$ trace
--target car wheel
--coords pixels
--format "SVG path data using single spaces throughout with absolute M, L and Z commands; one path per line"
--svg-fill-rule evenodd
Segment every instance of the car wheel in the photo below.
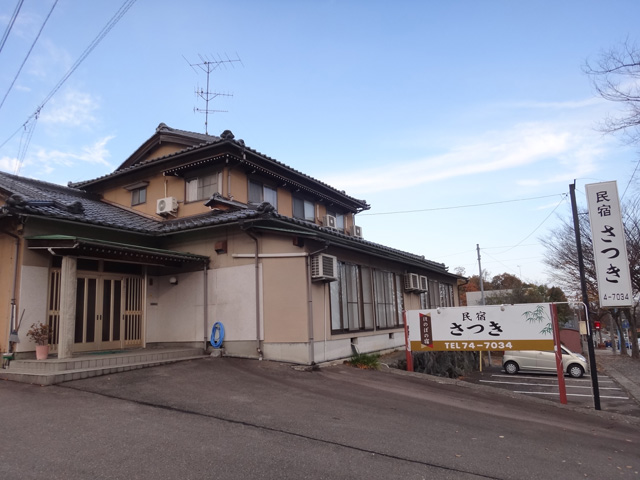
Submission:
M 504 369 L 507 374 L 515 374 L 518 372 L 519 368 L 518 364 L 513 361 L 509 361 L 504 364 Z
M 584 372 L 583 368 L 580 365 L 576 364 L 572 364 L 568 367 L 567 371 L 571 377 L 575 378 L 579 378 L 583 376 Z

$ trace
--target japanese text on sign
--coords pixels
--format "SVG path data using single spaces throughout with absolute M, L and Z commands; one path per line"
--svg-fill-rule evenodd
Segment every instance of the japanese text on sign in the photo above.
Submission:
M 602 182 L 604 183 L 590 184 L 585 186 L 587 197 L 593 244 L 600 303 L 601 307 L 618 307 L 631 306 L 633 302 L 624 229 L 621 216 L 616 182 Z

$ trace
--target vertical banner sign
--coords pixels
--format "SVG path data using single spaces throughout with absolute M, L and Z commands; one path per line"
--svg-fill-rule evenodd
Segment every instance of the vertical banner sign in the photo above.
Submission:
M 615 181 L 585 185 L 593 243 L 597 282 L 601 307 L 632 307 L 633 299 L 624 228 L 621 215 L 617 185 Z

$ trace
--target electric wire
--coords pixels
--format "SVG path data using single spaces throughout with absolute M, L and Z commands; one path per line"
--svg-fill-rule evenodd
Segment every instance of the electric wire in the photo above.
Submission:
M 19 0 L 17 4 L 13 14 L 0 42 L 0 52 L 1 52 L 13 26 L 21 8 L 24 0 Z
M 525 241 L 535 233 L 551 216 L 560 206 L 560 205 L 566 201 L 567 194 L 563 194 L 563 196 L 561 200 L 540 224 L 530 233 L 518 243 L 501 252 L 496 252 L 497 255 L 503 254 L 508 252 L 517 247 Z
M 22 161 L 23 161 L 36 125 L 30 125 L 30 122 L 36 122 L 42 109 L 80 65 L 134 4 L 137 0 L 125 0 L 118 10 L 107 23 L 67 72 L 40 104 L 36 109 L 18 129 L 4 142 L 0 146 L 1 148 L 22 129 L 28 132 L 26 142 L 21 141 L 18 163 L 16 170 L 20 170 Z
M 639 159 L 629 180 L 621 197 L 620 196 L 620 201 L 622 201 L 633 179 L 634 178 L 639 166 L 640 166 L 640 159 Z
M 501 201 L 490 202 L 477 204 L 462 205 L 445 207 L 439 207 L 435 208 L 401 211 L 390 212 L 368 213 L 360 213 L 359 216 L 389 215 L 396 214 L 418 213 L 421 212 L 445 210 L 464 208 L 476 207 L 500 204 L 512 203 L 517 202 L 540 199 L 554 197 L 561 195 L 563 199 L 567 197 L 565 192 L 560 194 L 556 194 L 534 197 Z
M 58 2 L 58 0 L 55 0 L 49 12 L 41 26 L 30 48 L 25 57 L 8 89 L 0 103 L 0 110 L 5 102 L 5 101 L 13 87 L 19 76 L 31 53 L 37 42 L 45 26 Z

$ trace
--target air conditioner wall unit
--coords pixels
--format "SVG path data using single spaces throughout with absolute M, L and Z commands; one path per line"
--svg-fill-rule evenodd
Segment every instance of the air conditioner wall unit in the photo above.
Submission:
M 362 231 L 362 227 L 361 227 L 357 225 L 353 225 L 351 228 L 351 235 L 357 237 L 362 238 L 363 236 Z
M 406 291 L 416 291 L 420 289 L 419 275 L 414 273 L 406 273 L 404 276 L 404 287 Z
M 337 229 L 337 220 L 335 216 L 329 215 L 325 215 L 323 218 L 323 226 L 328 228 Z
M 157 208 L 156 213 L 160 215 L 173 214 L 177 213 L 178 207 L 178 200 L 174 197 L 166 197 L 157 200 Z
M 337 280 L 338 270 L 337 258 L 335 256 L 324 254 L 316 254 L 311 259 L 311 276 L 313 281 L 333 281 Z

